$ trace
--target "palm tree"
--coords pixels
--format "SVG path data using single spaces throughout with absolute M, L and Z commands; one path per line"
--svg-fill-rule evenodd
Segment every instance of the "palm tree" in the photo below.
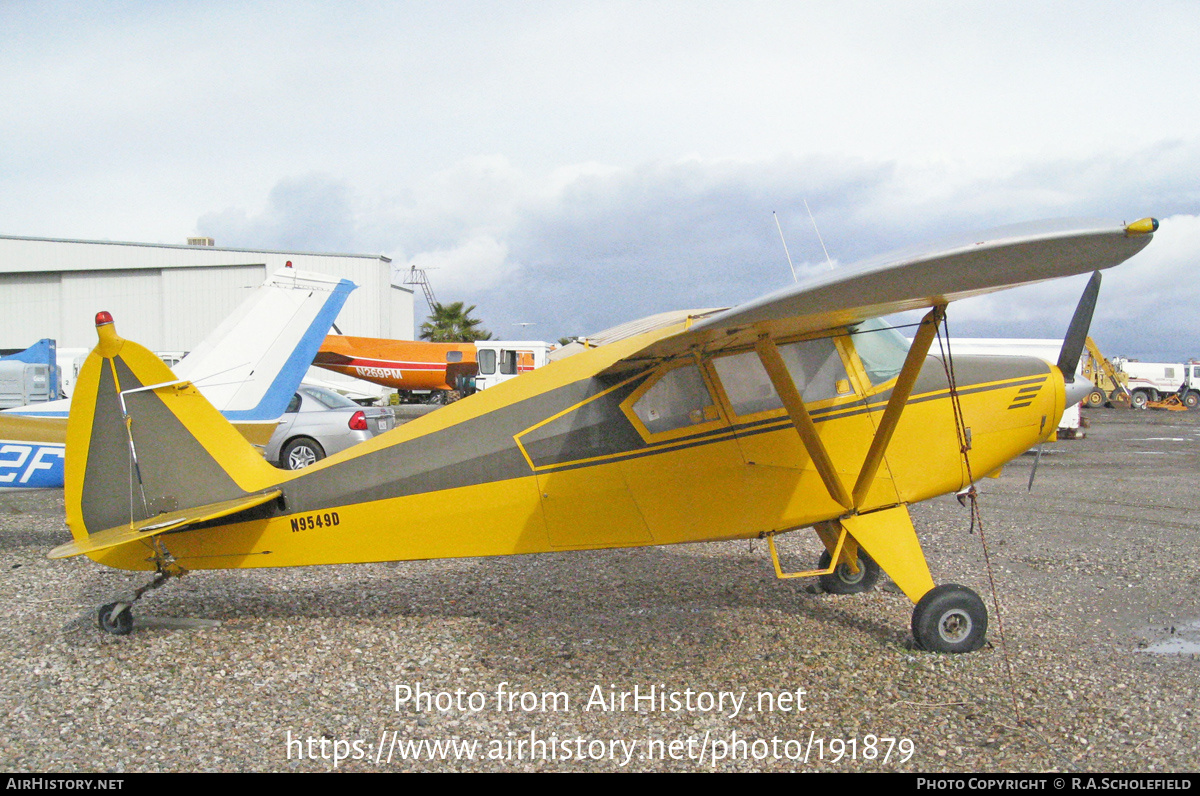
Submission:
M 472 305 L 464 309 L 464 302 L 460 301 L 448 304 L 434 303 L 431 307 L 432 312 L 421 327 L 420 339 L 436 342 L 471 342 L 477 340 L 486 340 L 491 338 L 491 333 L 479 326 L 483 322 L 470 316 L 477 306 Z

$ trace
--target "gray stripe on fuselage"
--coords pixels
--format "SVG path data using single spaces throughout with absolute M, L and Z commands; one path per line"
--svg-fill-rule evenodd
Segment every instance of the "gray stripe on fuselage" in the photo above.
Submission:
M 446 428 L 341 462 L 282 485 L 288 514 L 531 476 L 530 465 L 514 441 L 514 436 L 569 408 L 607 391 L 624 379 L 595 377 L 562 386 Z M 629 423 L 609 396 L 626 395 L 637 383 L 623 387 L 586 404 L 585 409 L 596 403 L 608 417 L 614 410 L 624 423 Z M 539 455 L 568 455 L 563 447 L 544 434 L 536 438 Z M 615 450 L 613 440 L 594 440 L 607 450 Z M 612 439 L 628 444 L 628 436 L 618 432 Z M 572 430 L 568 423 L 556 427 L 569 437 Z

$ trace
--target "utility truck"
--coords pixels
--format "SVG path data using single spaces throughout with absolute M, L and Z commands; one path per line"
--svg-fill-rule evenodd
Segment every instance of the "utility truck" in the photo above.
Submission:
M 1139 409 L 1163 400 L 1174 394 L 1178 395 L 1181 402 L 1187 409 L 1194 409 L 1200 406 L 1200 364 L 1190 363 L 1160 363 L 1142 362 L 1117 356 L 1114 360 L 1115 368 L 1127 375 L 1132 407 Z

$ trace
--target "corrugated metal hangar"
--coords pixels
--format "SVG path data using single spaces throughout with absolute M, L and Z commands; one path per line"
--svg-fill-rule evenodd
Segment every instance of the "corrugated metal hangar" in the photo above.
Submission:
M 0 349 L 22 349 L 42 338 L 54 338 L 60 347 L 92 348 L 96 341 L 94 315 L 102 309 L 112 313 L 121 335 L 157 351 L 189 351 L 239 305 L 248 290 L 290 261 L 295 268 L 353 280 L 359 287 L 351 294 L 336 323 L 342 334 L 412 340 L 414 332 L 413 292 L 409 287 L 392 284 L 391 259 L 378 255 L 317 254 L 313 253 L 217 248 L 210 239 L 189 239 L 189 245 L 145 244 L 0 236 Z

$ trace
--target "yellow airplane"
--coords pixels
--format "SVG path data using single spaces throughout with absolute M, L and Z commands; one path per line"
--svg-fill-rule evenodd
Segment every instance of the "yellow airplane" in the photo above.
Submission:
M 52 558 L 85 554 L 105 566 L 156 572 L 152 581 L 99 611 L 100 628 L 121 635 L 134 627 L 130 607 L 144 592 L 188 571 L 484 556 L 766 537 L 778 576 L 818 576 L 828 592 L 854 593 L 871 587 L 883 569 L 915 604 L 911 625 L 916 643 L 927 651 L 968 652 L 983 645 L 988 616 L 980 596 L 958 584 L 935 586 L 907 509 L 908 504 L 962 489 L 1051 435 L 1064 403 L 1064 373 L 1074 375 L 1099 287 L 1099 270 L 1117 265 L 1146 246 L 1159 223 L 1145 219 L 1132 223 L 1052 222 L 1008 228 L 846 267 L 731 309 L 658 315 L 582 342 L 577 352 L 296 472 L 281 471 L 269 465 L 189 383 L 179 381 L 151 352 L 120 337 L 106 312 L 97 316 L 98 345 L 79 374 L 67 435 L 65 502 L 73 541 L 52 551 Z M 1056 367 L 1036 358 L 946 356 L 933 346 L 948 302 L 1022 284 L 1094 271 Z M 784 573 L 774 543 L 775 534 L 812 527 L 827 549 L 813 572 Z M 878 317 L 927 307 L 911 345 Z

